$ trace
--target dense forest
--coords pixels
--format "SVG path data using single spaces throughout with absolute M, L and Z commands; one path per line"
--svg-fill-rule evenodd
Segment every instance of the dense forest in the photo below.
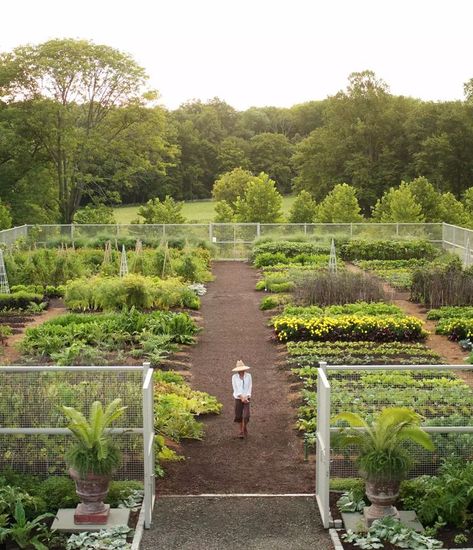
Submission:
M 363 214 L 368 215 L 379 199 L 391 188 L 420 176 L 426 177 L 438 193 L 450 193 L 459 200 L 473 184 L 473 79 L 466 84 L 464 101 L 432 102 L 390 94 L 388 85 L 370 70 L 351 74 L 345 89 L 323 100 L 312 101 L 289 108 L 254 107 L 241 112 L 217 97 L 207 102 L 191 100 L 175 110 L 167 110 L 160 105 L 157 93 L 146 90 L 147 76 L 132 58 L 109 47 L 78 40 L 58 39 L 35 46 L 24 46 L 0 55 L 0 198 L 2 211 L 12 224 L 70 222 L 79 208 L 88 203 L 111 205 L 146 202 L 150 198 L 170 196 L 178 200 L 210 197 L 215 182 L 225 173 L 237 168 L 268 175 L 281 193 L 308 191 L 315 201 L 321 201 L 337 184 L 344 183 L 354 187 Z

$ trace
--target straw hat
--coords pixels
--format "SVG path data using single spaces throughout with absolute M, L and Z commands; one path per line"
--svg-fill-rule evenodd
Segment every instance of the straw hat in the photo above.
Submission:
M 250 369 L 250 367 L 245 365 L 242 360 L 238 360 L 234 369 L 231 370 L 234 372 L 238 372 L 245 371 Z

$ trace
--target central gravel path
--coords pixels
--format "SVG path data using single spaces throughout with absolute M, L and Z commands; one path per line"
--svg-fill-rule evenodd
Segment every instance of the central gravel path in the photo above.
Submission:
M 267 326 L 267 317 L 258 309 L 262 295 L 254 290 L 258 276 L 256 271 L 244 262 L 214 262 L 213 270 L 216 280 L 208 285 L 208 293 L 202 300 L 203 331 L 199 336 L 199 342 L 190 350 L 192 388 L 214 394 L 223 404 L 222 414 L 205 419 L 205 437 L 203 441 L 192 441 L 183 443 L 184 462 L 166 464 L 167 476 L 157 483 L 157 496 L 165 494 L 276 493 L 314 493 L 315 466 L 303 460 L 302 440 L 294 430 L 295 410 L 290 404 L 288 375 L 276 366 L 281 357 L 279 347 L 271 341 L 272 331 Z M 249 425 L 249 436 L 247 440 L 236 439 L 237 428 L 233 421 L 233 400 L 231 386 L 231 371 L 239 358 L 250 366 L 253 379 L 252 415 Z

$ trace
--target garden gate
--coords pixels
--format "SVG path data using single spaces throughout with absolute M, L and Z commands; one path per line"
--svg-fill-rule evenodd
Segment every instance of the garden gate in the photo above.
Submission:
M 154 421 L 153 372 L 148 362 L 141 366 L 0 366 L 0 416 L 2 420 L 0 431 L 0 469 L 7 467 L 19 472 L 42 476 L 67 474 L 63 458 L 71 433 L 64 425 L 65 420 L 60 407 L 64 405 L 75 407 L 87 413 L 93 401 L 98 400 L 107 403 L 119 397 L 127 408 L 123 417 L 118 422 L 121 426 L 112 428 L 108 431 L 119 437 L 118 441 L 123 453 L 122 465 L 117 473 L 117 477 L 128 479 L 144 478 L 143 514 L 145 527 L 150 528 L 155 496 Z

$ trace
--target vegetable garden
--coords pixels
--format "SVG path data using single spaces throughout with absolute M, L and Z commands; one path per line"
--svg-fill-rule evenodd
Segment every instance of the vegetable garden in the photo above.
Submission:
M 309 242 L 256 242 L 252 254 L 252 261 L 261 271 L 261 279 L 256 288 L 266 292 L 260 308 L 271 311 L 270 321 L 276 340 L 287 345 L 287 367 L 297 383 L 299 403 L 296 427 L 303 435 L 307 450 L 315 449 L 318 405 L 317 380 L 320 362 L 327 362 L 327 375 L 331 389 L 331 414 L 356 414 L 371 422 L 384 407 L 403 407 L 420 415 L 423 427 L 458 428 L 459 432 L 432 434 L 433 452 L 405 442 L 404 447 L 410 458 L 410 480 L 403 482 L 398 505 L 402 509 L 414 510 L 426 528 L 426 534 L 446 541 L 448 547 L 462 547 L 465 541 L 471 542 L 469 513 L 473 500 L 468 496 L 468 472 L 473 462 L 472 404 L 473 394 L 470 374 L 439 366 L 446 361 L 439 352 L 430 348 L 428 334 L 421 319 L 405 313 L 399 302 L 391 303 L 396 291 L 427 308 L 432 307 L 426 318 L 437 321 L 435 332 L 460 343 L 465 353 L 472 348 L 473 326 L 471 309 L 473 273 L 458 256 L 447 253 L 425 241 L 415 239 L 410 241 L 340 241 L 337 245 L 337 272 L 329 271 L 328 250 Z M 362 510 L 368 500 L 360 476 L 360 456 L 353 447 L 341 447 L 334 436 L 331 447 L 331 483 L 333 490 L 346 490 L 339 506 L 345 513 Z M 347 548 L 438 548 L 442 544 L 404 528 L 402 535 L 397 527 L 389 524 L 389 518 L 373 526 L 366 535 L 348 533 L 343 544 Z M 458 503 L 449 489 L 440 485 L 451 474 L 460 497 Z M 302 249 L 309 256 L 303 265 L 293 262 Z M 332 517 L 342 517 L 335 503 L 338 497 L 332 494 Z M 274 272 L 279 275 L 275 289 L 272 285 Z M 331 426 L 346 426 L 342 419 Z M 473 364 L 473 354 L 465 359 Z
M 182 361 L 177 361 L 179 373 L 172 370 L 174 354 L 193 344 L 200 330 L 196 317 L 205 283 L 212 279 L 210 267 L 211 255 L 209 248 L 193 246 L 185 242 L 149 247 L 136 240 L 130 252 L 119 250 L 109 241 L 102 248 L 85 246 L 81 247 L 37 248 L 20 244 L 5 251 L 4 256 L 11 292 L 0 296 L 0 345 L 6 353 L 4 360 L 12 356 L 16 365 L 67 365 L 88 366 L 141 365 L 145 360 L 154 367 L 156 475 L 165 475 L 166 461 L 184 460 L 178 448 L 183 439 L 200 439 L 204 437 L 203 425 L 199 418 L 207 414 L 218 414 L 222 407 L 214 397 L 190 388 Z M 98 538 L 93 535 L 64 537 L 50 531 L 49 526 L 59 507 L 75 507 L 78 501 L 72 481 L 61 476 L 67 473 L 64 458 L 70 445 L 70 437 L 54 435 L 2 435 L 2 451 L 0 456 L 0 511 L 3 523 L 0 527 L 0 541 L 10 541 L 20 544 L 17 531 L 22 530 L 24 548 L 96 548 Z M 73 373 L 69 372 L 29 373 L 28 380 L 12 373 L 2 373 L 0 369 L 1 428 L 63 428 L 67 422 L 61 407 L 66 406 L 87 411 L 95 398 L 106 404 L 119 397 L 126 407 L 121 426 L 135 426 L 141 417 L 141 377 L 134 373 Z M 143 446 L 138 437 L 131 434 L 120 438 L 121 461 L 115 475 L 119 480 L 111 488 L 108 503 L 140 509 L 143 473 Z M 125 527 L 121 532 L 102 533 L 101 537 L 117 539 L 117 548 L 127 548 L 134 530 Z M 61 306 L 53 316 L 41 324 L 50 304 Z M 21 336 L 17 344 L 9 345 L 9 337 L 14 334 Z M 16 500 L 7 496 L 13 493 L 20 495 Z M 131 515 L 131 527 L 138 515 Z

